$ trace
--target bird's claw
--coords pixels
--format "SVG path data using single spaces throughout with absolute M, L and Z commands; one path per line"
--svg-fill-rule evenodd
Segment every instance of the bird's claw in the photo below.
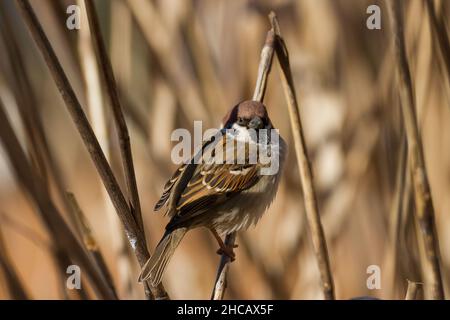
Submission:
M 217 250 L 217 254 L 221 255 L 225 255 L 229 257 L 232 263 L 235 259 L 235 254 L 233 250 L 233 249 L 238 247 L 238 245 L 233 245 L 232 247 L 230 246 L 231 247 L 220 248 Z

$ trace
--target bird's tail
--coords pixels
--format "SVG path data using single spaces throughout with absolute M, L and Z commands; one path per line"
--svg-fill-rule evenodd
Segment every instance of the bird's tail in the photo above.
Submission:
M 181 241 L 187 230 L 186 228 L 180 228 L 170 231 L 166 231 L 166 232 L 158 244 L 153 254 L 143 267 L 141 273 L 139 277 L 139 281 L 145 281 L 149 280 L 152 286 L 157 286 L 161 281 L 162 276 L 167 265 L 173 255 L 175 250 Z

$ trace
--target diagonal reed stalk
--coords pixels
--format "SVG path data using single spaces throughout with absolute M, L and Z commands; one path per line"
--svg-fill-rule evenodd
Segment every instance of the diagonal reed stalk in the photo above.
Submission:
M 58 262 L 62 274 L 71 262 L 78 264 L 84 271 L 91 282 L 96 293 L 103 299 L 117 299 L 115 295 L 107 281 L 96 265 L 92 261 L 70 228 L 66 223 L 58 209 L 53 202 L 49 194 L 41 177 L 33 169 L 29 162 L 25 153 L 20 144 L 6 115 L 3 105 L 0 100 L 0 138 L 4 148 L 9 158 L 11 166 L 19 183 L 36 206 L 41 218 L 48 230 L 54 242 Z
M 111 130 L 109 120 L 110 113 L 104 99 L 102 89 L 102 81 L 97 60 L 88 19 L 84 0 L 77 0 L 77 3 L 80 7 L 81 13 L 80 22 L 83 27 L 77 32 L 78 39 L 76 39 L 81 73 L 83 77 L 87 111 L 88 118 L 105 156 L 115 172 L 115 165 L 121 170 L 121 165 L 117 158 L 115 153 L 111 154 L 115 130 Z M 118 217 L 110 201 L 106 190 L 103 187 L 101 198 L 103 205 L 105 220 L 104 226 L 105 230 L 109 235 L 109 243 L 115 258 L 115 266 L 117 278 L 117 290 L 122 294 L 134 287 L 132 284 L 135 280 L 133 275 L 132 266 L 132 261 L 129 256 L 128 241 L 125 235 L 117 237 L 116 234 L 122 234 L 122 226 Z
M 50 71 L 71 116 L 90 155 L 123 225 L 130 244 L 141 266 L 147 261 L 150 255 L 145 242 L 145 238 L 133 213 L 128 205 L 108 162 L 93 131 L 69 81 L 49 41 L 28 0 L 17 0 L 20 11 L 26 24 Z M 164 288 L 161 284 L 158 288 L 150 288 L 150 290 L 145 290 L 146 296 L 150 298 L 154 297 L 167 300 L 168 296 Z
M 176 33 L 171 33 L 154 2 L 142 0 L 127 0 L 127 4 L 139 29 L 144 37 L 149 48 L 158 64 L 161 66 L 161 71 L 170 84 L 170 86 L 174 88 L 173 92 L 177 97 L 177 99 L 187 116 L 192 120 L 204 118 L 207 123 L 211 117 L 211 110 L 204 105 L 199 88 L 198 81 L 194 76 L 188 62 L 188 58 L 185 54 L 184 40 Z
M 318 206 L 312 179 L 312 173 L 308 156 L 299 114 L 298 107 L 289 61 L 288 54 L 279 30 L 279 26 L 275 13 L 271 12 L 269 16 L 272 27 L 267 33 L 266 42 L 262 50 L 261 55 L 256 86 L 253 97 L 254 100 L 262 102 L 266 91 L 268 76 L 270 72 L 272 64 L 274 52 L 276 52 L 281 70 L 281 76 L 284 89 L 288 104 L 299 168 L 303 189 L 308 222 L 310 226 L 313 242 L 321 276 L 324 294 L 325 299 L 334 299 L 334 286 L 330 266 L 326 242 L 318 210 Z M 212 299 L 218 300 L 223 299 L 226 286 L 226 276 L 228 271 L 230 260 L 226 256 L 222 256 L 212 296 Z M 235 233 L 226 236 L 226 242 L 230 245 L 234 245 Z
M 446 67 L 447 81 L 450 80 L 450 43 L 446 26 L 444 20 L 439 18 L 437 13 L 435 4 L 433 0 L 424 0 L 426 5 L 430 22 L 431 27 L 433 31 L 433 35 L 438 43 L 438 50 L 445 66 Z
M 30 82 L 28 73 L 25 66 L 25 61 L 23 53 L 20 49 L 11 24 L 10 17 L 7 12 L 5 3 L 1 3 L 0 17 L 3 23 L 1 28 L 3 39 L 7 49 L 8 61 L 11 67 L 12 75 L 11 87 L 18 104 L 18 109 L 26 132 L 27 140 L 27 147 L 30 151 L 31 164 L 36 167 L 36 171 L 38 172 L 46 186 L 49 189 L 52 178 L 56 186 L 56 190 L 67 212 L 69 220 L 75 227 L 76 223 L 76 218 L 72 215 L 64 193 L 65 185 L 60 168 L 56 159 L 51 150 L 38 109 L 36 108 L 37 102 L 35 91 Z M 78 234 L 78 229 L 73 230 Z
M 145 230 L 142 217 L 141 208 L 134 167 L 130 138 L 121 103 L 120 103 L 118 90 L 111 63 L 102 35 L 98 17 L 93 0 L 82 0 L 83 6 L 86 12 L 87 19 L 89 24 L 89 35 L 95 55 L 101 80 L 106 88 L 107 94 L 117 130 L 116 129 L 122 163 L 122 168 L 125 180 L 128 195 L 127 199 L 132 212 L 145 241 Z M 125 253 L 125 239 L 122 237 L 119 241 L 117 248 L 119 257 L 117 262 L 119 266 L 120 271 L 130 274 L 128 257 Z M 148 283 L 143 282 L 147 292 L 149 288 Z M 121 228 L 118 224 L 114 223 L 115 228 Z
M 214 288 L 212 293 L 211 300 L 223 300 L 227 286 L 227 276 L 230 265 L 232 261 L 228 255 L 222 254 L 220 261 L 216 279 L 215 282 Z M 236 237 L 236 232 L 227 235 L 224 242 L 227 247 L 233 247 Z
M 425 163 L 422 144 L 417 125 L 415 99 L 412 80 L 407 57 L 404 35 L 403 7 L 403 3 L 397 0 L 387 1 L 389 11 L 389 15 L 391 23 L 393 41 L 395 45 L 397 64 L 398 83 L 400 94 L 402 113 L 406 133 L 408 149 L 408 157 L 414 191 L 414 195 L 416 214 L 416 218 L 420 226 L 420 230 L 425 248 L 426 258 L 423 262 L 427 264 L 430 271 L 430 279 L 431 297 L 434 299 L 444 299 L 444 292 L 440 267 L 439 262 L 439 248 L 438 237 L 435 225 L 435 216 L 432 198 Z
M 283 39 L 281 36 L 277 18 L 272 11 L 269 16 L 271 21 L 272 27 L 275 31 L 276 45 L 276 52 L 279 63 L 282 82 L 288 106 L 297 159 L 304 197 L 307 220 L 311 231 L 311 235 L 315 253 L 317 260 L 322 282 L 322 287 L 325 299 L 330 300 L 335 298 L 333 278 L 332 276 L 326 241 L 322 225 L 318 208 L 318 204 L 313 182 L 313 177 L 301 122 L 297 99 L 295 92 L 295 88 L 291 71 L 288 52 Z
M 18 108 L 26 134 L 27 142 L 27 149 L 30 153 L 30 163 L 33 169 L 40 177 L 47 191 L 50 192 L 51 183 L 54 182 L 58 196 L 64 206 L 65 211 L 76 237 L 82 237 L 81 230 L 78 228 L 79 222 L 73 213 L 65 196 L 64 179 L 57 161 L 52 152 L 45 133 L 44 127 L 38 112 L 36 95 L 32 86 L 29 80 L 29 76 L 25 67 L 23 54 L 20 49 L 11 26 L 10 16 L 6 12 L 6 5 L 2 3 L 2 10 L 0 10 L 0 14 L 3 24 L 1 29 L 5 45 L 6 44 L 9 61 L 11 68 L 11 79 L 10 83 L 18 105 Z M 70 248 L 61 248 L 57 246 L 52 246 L 51 251 L 55 263 L 62 272 L 60 275 L 61 279 L 60 286 L 62 294 L 68 298 L 68 294 L 64 277 L 67 265 L 71 264 L 69 254 Z M 70 296 L 77 296 L 82 299 L 88 299 L 87 292 L 84 289 L 70 292 Z M 111 281 L 107 278 L 108 283 L 114 292 Z M 57 243 L 59 239 L 52 239 L 53 242 Z
M 407 290 L 405 298 L 405 300 L 416 300 L 420 288 L 422 284 L 420 283 L 408 280 L 407 281 L 408 283 Z
M 117 295 L 114 285 L 113 279 L 104 259 L 103 255 L 100 250 L 99 246 L 91 230 L 91 228 L 86 217 L 80 207 L 73 193 L 67 192 L 67 198 L 73 212 L 73 215 L 77 217 L 77 227 L 81 233 L 83 242 L 86 248 L 90 253 L 99 268 L 110 286 L 112 291 Z
M 4 280 L 10 294 L 11 298 L 18 300 L 28 300 L 29 296 L 23 285 L 21 280 L 16 272 L 11 260 L 8 254 L 1 228 L 0 229 L 0 270 L 3 270 Z
M 136 180 L 131 147 L 130 138 L 127 125 L 125 121 L 111 64 L 103 39 L 100 28 L 98 18 L 95 7 L 92 0 L 84 0 L 85 5 L 90 28 L 92 35 L 94 47 L 104 84 L 106 84 L 107 92 L 117 128 L 117 132 L 119 141 L 125 179 L 128 191 L 128 197 L 130 200 L 131 210 L 140 229 L 145 240 L 145 234 L 143 224 L 139 197 Z
M 253 100 L 263 102 L 264 97 L 267 85 L 268 76 L 271 68 L 274 52 L 274 31 L 273 28 L 268 31 L 265 44 L 261 52 L 260 62 L 258 70 L 258 75 L 254 93 Z M 211 298 L 213 300 L 222 300 L 224 296 L 227 284 L 227 274 L 231 260 L 227 255 L 223 254 L 220 261 L 214 287 Z M 236 233 L 231 233 L 225 237 L 225 244 L 230 247 L 234 245 L 236 237 Z

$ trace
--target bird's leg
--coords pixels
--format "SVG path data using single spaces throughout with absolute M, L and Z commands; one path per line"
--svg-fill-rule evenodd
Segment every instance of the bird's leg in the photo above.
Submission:
M 227 255 L 233 262 L 235 259 L 235 254 L 233 250 L 233 249 L 238 247 L 238 245 L 236 244 L 232 246 L 227 246 L 223 241 L 217 232 L 214 228 L 210 228 L 211 233 L 213 234 L 220 247 L 217 251 L 217 254 L 221 255 L 223 254 Z

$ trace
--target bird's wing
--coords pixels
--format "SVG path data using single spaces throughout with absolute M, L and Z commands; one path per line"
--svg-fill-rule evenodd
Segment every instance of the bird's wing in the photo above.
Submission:
M 163 192 L 159 200 L 155 205 L 154 210 L 157 211 L 163 207 L 167 202 L 170 196 L 174 186 L 179 180 L 185 170 L 189 164 L 190 163 L 185 163 L 180 166 L 174 173 L 171 178 L 167 181 L 164 187 Z
M 161 203 L 165 203 L 170 197 L 168 214 L 173 218 L 171 224 L 179 225 L 222 203 L 231 197 L 251 187 L 259 181 L 259 164 L 250 164 L 248 152 L 249 147 L 245 144 L 236 144 L 223 130 L 220 135 L 216 135 L 214 143 L 207 143 L 204 145 L 200 163 L 196 165 L 191 163 L 181 166 L 166 185 L 163 195 L 157 205 Z M 235 146 L 240 148 L 237 152 Z
M 154 210 L 157 211 L 167 204 L 173 207 L 177 202 L 182 190 L 183 190 L 187 183 L 191 178 L 196 169 L 197 165 L 195 159 L 199 158 L 207 147 L 216 145 L 222 138 L 224 134 L 224 130 L 219 131 L 202 145 L 202 149 L 193 157 L 187 162 L 180 165 L 169 180 L 166 183 L 164 187 L 163 192 L 159 200 L 155 205 Z M 169 215 L 170 214 L 170 210 L 168 210 Z

